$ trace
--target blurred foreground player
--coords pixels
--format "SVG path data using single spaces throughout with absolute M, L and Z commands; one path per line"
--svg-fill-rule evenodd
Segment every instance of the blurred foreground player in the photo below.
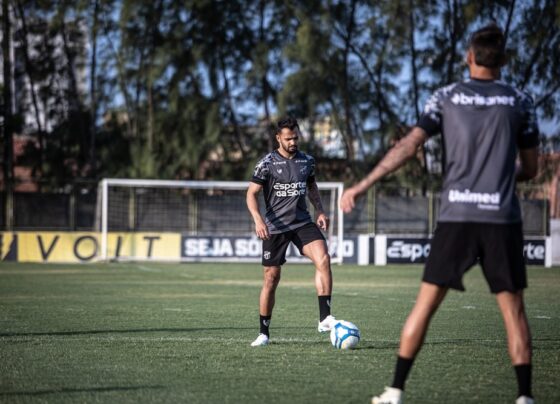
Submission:
M 444 178 L 439 216 L 416 302 L 403 327 L 393 383 L 379 396 L 373 398 L 371 403 L 402 404 L 406 378 L 422 345 L 431 319 L 449 289 L 463 290 L 462 277 L 474 264 L 480 264 L 491 292 L 495 295 L 502 314 L 508 338 L 509 354 L 518 380 L 518 393 L 517 404 L 533 403 L 531 388 L 531 337 L 523 300 L 523 289 L 527 287 L 526 272 L 523 254 L 523 237 L 520 205 L 515 193 L 515 182 L 533 178 L 537 174 L 538 146 L 538 129 L 533 101 L 530 96 L 500 81 L 500 68 L 506 63 L 505 40 L 502 30 L 493 24 L 472 33 L 466 56 L 470 77 L 468 81 L 455 83 L 439 89 L 430 97 L 417 124 L 381 161 L 362 181 L 347 190 L 340 199 L 343 212 L 349 212 L 355 207 L 355 199 L 384 176 L 394 171 L 415 155 L 418 148 L 431 136 L 441 133 L 444 147 Z
M 290 242 L 294 243 L 301 253 L 311 259 L 316 268 L 315 282 L 319 303 L 319 317 L 318 332 L 329 332 L 336 321 L 330 312 L 332 281 L 330 258 L 325 240 L 319 228 L 326 231 L 330 221 L 324 212 L 318 188 L 315 178 L 315 160 L 310 156 L 298 150 L 299 126 L 295 119 L 288 117 L 277 122 L 276 137 L 279 147 L 264 157 L 257 164 L 247 192 L 247 205 L 254 221 L 257 236 L 262 240 L 262 263 L 264 267 L 264 281 L 260 296 L 260 332 L 256 340 L 250 346 L 264 346 L 269 344 L 269 327 L 275 300 L 275 292 L 280 280 L 281 266 L 286 262 L 285 255 Z M 317 224 L 313 223 L 306 204 L 306 194 L 313 205 L 317 214 Z M 258 195 L 263 189 L 266 212 L 264 220 L 259 210 Z

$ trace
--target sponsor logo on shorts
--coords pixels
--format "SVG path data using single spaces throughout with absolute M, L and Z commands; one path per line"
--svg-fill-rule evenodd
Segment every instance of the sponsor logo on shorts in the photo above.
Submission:
M 268 259 L 266 260 L 270 259 L 271 255 L 271 252 L 269 251 L 264 251 L 263 255 L 264 259 Z

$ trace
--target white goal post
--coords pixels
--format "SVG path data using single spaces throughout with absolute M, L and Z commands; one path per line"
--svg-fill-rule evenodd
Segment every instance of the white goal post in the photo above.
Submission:
M 255 235 L 253 221 L 246 206 L 246 192 L 249 181 L 201 181 L 122 179 L 108 178 L 99 183 L 96 217 L 100 234 L 98 259 L 104 261 L 147 261 L 228 262 L 261 262 L 261 242 Z M 333 263 L 342 263 L 344 227 L 343 216 L 339 204 L 343 189 L 343 182 L 318 182 L 324 208 L 330 220 L 329 230 L 325 234 Z M 310 262 L 301 257 L 292 245 L 287 254 L 289 262 Z M 307 203 L 313 217 L 314 213 L 313 205 Z M 261 198 L 260 206 L 264 215 L 264 203 Z

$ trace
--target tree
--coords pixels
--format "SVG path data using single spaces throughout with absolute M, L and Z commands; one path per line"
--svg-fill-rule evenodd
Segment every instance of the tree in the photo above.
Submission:
M 503 78 L 534 94 L 540 118 L 555 120 L 560 100 L 560 37 L 559 33 L 560 9 L 554 0 L 480 2 L 472 0 L 348 0 L 244 0 L 132 1 L 98 0 L 71 2 L 16 0 L 16 45 L 26 61 L 16 69 L 16 76 L 31 84 L 16 97 L 18 110 L 31 113 L 24 130 L 37 136 L 40 145 L 37 169 L 45 176 L 64 181 L 75 176 L 133 176 L 137 177 L 246 179 L 255 160 L 274 145 L 268 129 L 277 115 L 290 114 L 307 123 L 311 135 L 305 149 L 323 159 L 312 123 L 329 118 L 342 137 L 344 154 L 354 175 L 362 175 L 410 125 L 415 125 L 426 97 L 439 86 L 467 77 L 463 59 L 469 33 L 494 19 L 505 29 L 512 58 Z M 421 187 L 438 178 L 414 167 L 411 172 L 393 180 L 408 183 L 411 179 Z M 432 148 L 427 149 L 423 164 L 440 154 Z
M 8 229 L 11 225 L 10 204 L 9 199 L 11 196 L 13 185 L 13 142 L 14 122 L 11 84 L 12 80 L 11 40 L 12 37 L 10 8 L 8 0 L 2 0 L 2 26 L 3 24 L 2 37 L 3 71 L 3 114 L 2 113 L 3 121 L 3 180 L 5 188 L 5 212 L 3 212 Z

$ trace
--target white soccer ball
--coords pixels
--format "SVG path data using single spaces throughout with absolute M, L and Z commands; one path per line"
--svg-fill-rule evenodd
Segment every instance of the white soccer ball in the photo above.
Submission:
M 335 324 L 331 330 L 330 335 L 331 342 L 334 347 L 340 349 L 352 349 L 356 347 L 360 339 L 360 332 L 357 326 L 349 321 L 339 320 Z

